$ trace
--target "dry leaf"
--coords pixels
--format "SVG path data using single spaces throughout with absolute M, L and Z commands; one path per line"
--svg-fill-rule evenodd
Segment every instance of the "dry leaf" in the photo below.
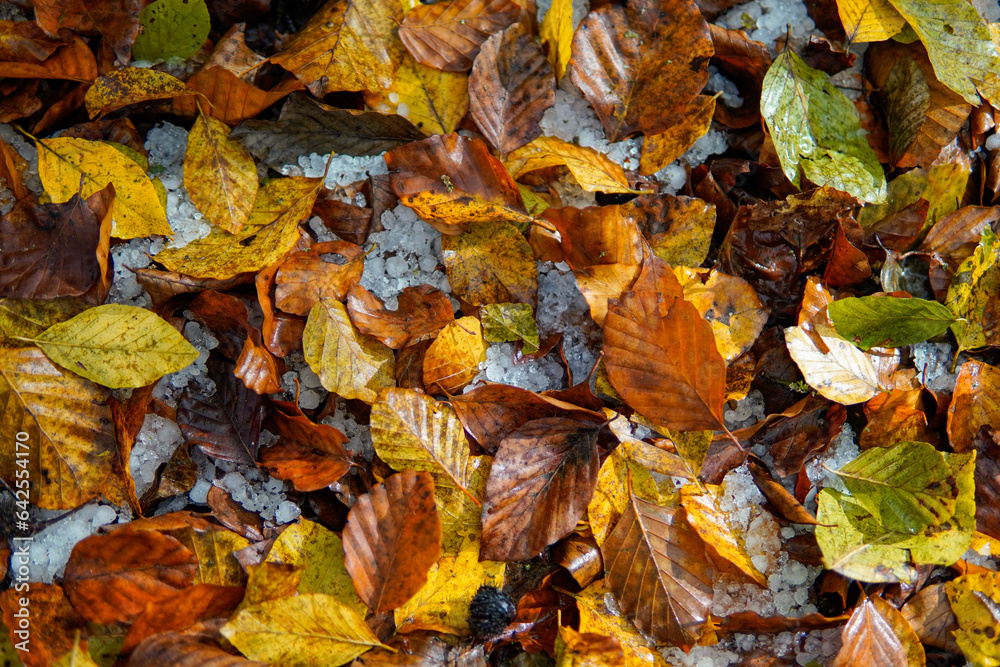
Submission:
M 518 4 L 512 0 L 452 0 L 451 2 L 428 5 L 420 5 L 408 12 L 400 26 L 399 37 L 410 53 L 420 63 L 441 70 L 452 72 L 466 72 L 471 68 L 483 42 L 491 35 L 505 28 L 515 21 L 520 12 Z

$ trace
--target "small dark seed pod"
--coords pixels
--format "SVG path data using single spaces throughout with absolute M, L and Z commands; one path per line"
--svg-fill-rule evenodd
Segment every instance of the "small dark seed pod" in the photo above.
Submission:
M 479 636 L 491 636 L 499 634 L 516 618 L 516 608 L 512 599 L 505 593 L 491 585 L 483 585 L 478 590 L 470 604 L 468 622 L 474 633 Z

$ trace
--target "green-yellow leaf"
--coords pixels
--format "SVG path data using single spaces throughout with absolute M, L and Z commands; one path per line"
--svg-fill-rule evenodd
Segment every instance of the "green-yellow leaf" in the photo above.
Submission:
M 1000 240 L 988 225 L 984 227 L 980 242 L 971 256 L 965 259 L 956 272 L 949 287 L 946 304 L 955 317 L 961 319 L 950 326 L 959 344 L 959 350 L 1000 345 L 1000 327 L 987 321 L 996 317 L 992 310 L 1000 297 Z
M 837 0 L 837 6 L 839 15 L 850 42 L 854 43 L 882 41 L 889 39 L 899 33 L 906 23 L 905 19 L 899 14 L 887 0 Z
M 858 217 L 858 221 L 863 227 L 867 228 L 923 198 L 927 200 L 929 205 L 924 232 L 938 220 L 957 209 L 967 185 L 970 170 L 960 163 L 951 163 L 932 167 L 929 171 L 918 168 L 910 170 L 891 181 L 888 187 L 888 201 L 883 204 L 869 204 L 863 207 Z
M 139 15 L 141 30 L 132 48 L 133 57 L 137 60 L 157 61 L 175 57 L 185 59 L 191 56 L 203 45 L 210 31 L 210 16 L 204 0 L 157 0 L 143 9 Z
M 529 304 L 517 303 L 487 304 L 481 308 L 480 313 L 484 338 L 490 342 L 512 342 L 520 340 L 524 341 L 522 353 L 528 355 L 538 352 L 540 344 L 538 330 L 532 308 Z
M 887 296 L 851 297 L 834 301 L 828 305 L 828 313 L 834 324 L 837 333 L 866 351 L 872 347 L 898 347 L 921 342 L 943 333 L 957 319 L 948 308 L 937 302 L 914 298 L 902 298 Z
M 258 192 L 257 171 L 255 163 L 246 148 L 229 138 L 230 128 L 218 119 L 199 114 L 188 137 L 184 163 L 184 182 L 193 203 L 210 222 L 228 232 L 236 235 L 243 228 L 249 218 Z
M 969 0 L 888 0 L 914 30 L 925 47 L 938 79 L 974 106 L 981 105 L 980 94 L 994 105 L 1000 103 L 1000 54 L 991 36 L 990 29 Z
M 902 442 L 890 448 L 872 447 L 835 472 L 855 498 L 887 528 L 898 532 L 917 533 L 928 527 L 940 525 L 954 516 L 958 491 L 955 480 L 951 476 L 943 454 L 926 442 Z
M 1000 667 L 1000 634 L 997 630 L 1000 625 L 1000 572 L 982 572 L 965 574 L 945 584 L 949 602 L 958 624 L 958 629 L 953 631 L 954 638 L 965 656 L 974 667 Z
M 108 304 L 90 309 L 64 322 L 52 326 L 39 336 L 38 344 L 49 358 L 69 370 L 106 387 L 114 388 L 146 386 L 165 375 L 182 369 L 195 361 L 199 353 L 175 328 L 151 311 L 138 307 L 115 304 Z
M 60 297 L 52 299 L 0 299 L 0 347 L 22 347 L 33 346 L 33 343 L 22 339 L 34 339 L 52 325 L 65 321 L 89 308 L 83 297 Z
M 156 260 L 166 266 L 169 270 L 195 277 L 226 279 L 243 272 L 255 272 L 277 262 L 299 239 L 297 224 L 310 214 L 323 179 L 290 177 L 273 180 L 259 189 L 248 222 L 237 235 L 215 227 L 207 237 L 195 241 L 182 248 L 167 249 L 156 255 Z
M 394 386 L 394 352 L 376 338 L 360 333 L 353 324 L 343 303 L 329 298 L 323 298 L 311 308 L 303 334 L 303 349 L 305 360 L 319 377 L 324 388 L 346 399 L 356 398 L 370 404 L 374 403 L 379 391 Z
M 383 646 L 369 629 L 362 616 L 333 597 L 321 594 L 306 594 L 263 602 L 259 607 L 242 610 L 221 628 L 221 633 L 248 658 L 282 665 L 286 667 L 322 667 L 347 663 L 372 648 Z
M 677 454 L 686 463 L 693 477 L 697 476 L 705 459 L 714 433 L 708 430 L 700 431 L 670 431 L 670 439 L 674 444 Z
M 172 232 L 152 181 L 137 164 L 109 143 L 76 138 L 56 138 L 38 140 L 38 162 L 39 176 L 46 191 L 55 203 L 64 203 L 79 193 L 85 198 L 113 183 L 115 187 L 112 236 L 124 239 L 148 236 L 152 234 L 172 235 Z
M 474 305 L 511 302 L 532 303 L 537 292 L 537 267 L 531 247 L 514 225 L 508 222 L 471 223 L 460 235 L 443 235 L 442 240 L 442 254 L 450 284 L 457 295 Z
M 800 173 L 818 186 L 828 185 L 870 203 L 886 201 L 887 186 L 883 170 L 867 140 L 856 108 L 832 83 L 824 72 L 811 68 L 790 49 L 781 53 L 772 64 L 764 78 L 761 102 L 761 112 L 770 132 L 785 175 L 797 186 L 800 182 Z

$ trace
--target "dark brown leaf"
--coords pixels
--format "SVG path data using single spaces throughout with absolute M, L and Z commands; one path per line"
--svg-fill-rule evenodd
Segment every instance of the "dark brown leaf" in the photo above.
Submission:
M 325 227 L 330 231 L 346 241 L 359 245 L 363 245 L 367 239 L 373 220 L 373 212 L 371 208 L 365 208 L 343 202 L 335 192 L 322 188 L 317 198 L 312 212 L 321 218 Z
M 225 280 L 206 278 L 195 278 L 174 272 L 149 268 L 143 269 L 130 269 L 135 275 L 137 280 L 149 294 L 155 307 L 174 296 L 206 290 L 224 290 L 250 281 L 253 277 L 244 273 Z
M 487 39 L 475 61 L 469 81 L 470 115 L 485 137 L 503 155 L 523 146 L 542 134 L 539 123 L 546 109 L 555 105 L 555 80 L 551 66 L 532 36 L 518 23 Z
M 716 105 L 715 117 L 719 122 L 734 128 L 748 127 L 760 121 L 760 99 L 763 81 L 771 62 L 770 54 L 766 45 L 749 39 L 744 31 L 726 29 L 716 25 L 709 25 L 714 48 L 712 62 L 722 73 L 736 84 L 744 101 L 740 108 L 731 108 L 722 103 Z
M 929 646 L 960 654 L 961 650 L 955 641 L 952 632 L 958 629 L 957 619 L 952 611 L 944 583 L 928 585 L 908 600 L 901 610 L 903 616 L 911 626 L 921 642 Z
M 377 648 L 366 653 L 351 663 L 352 667 L 488 667 L 483 644 L 477 642 L 470 646 L 466 643 L 457 644 L 456 640 L 447 635 L 435 636 L 419 632 L 398 634 L 385 642 L 392 650 Z
M 429 67 L 450 72 L 466 72 L 471 68 L 483 42 L 491 35 L 511 25 L 520 13 L 520 8 L 514 0 L 452 0 L 452 1 L 418 6 L 407 13 L 399 29 L 399 37 L 410 53 L 417 61 Z
M 848 616 L 841 616 L 827 617 L 815 612 L 796 617 L 779 616 L 763 617 L 754 612 L 738 612 L 727 616 L 720 621 L 719 632 L 724 634 L 741 633 L 761 633 L 805 631 L 836 627 L 848 620 Z
M 178 402 L 177 421 L 188 444 L 197 444 L 207 456 L 255 467 L 257 450 L 263 412 L 263 398 L 249 389 L 234 374 L 232 365 L 219 362 L 209 362 L 210 376 L 216 383 L 216 393 L 208 398 L 185 391 Z
M 359 597 L 375 612 L 392 610 L 406 603 L 426 583 L 428 572 L 440 554 L 441 528 L 434 497 L 434 481 L 430 473 L 409 470 L 389 477 L 357 500 L 348 513 L 348 521 L 343 533 L 345 565 L 352 578 Z
M 375 337 L 392 349 L 401 349 L 435 333 L 455 319 L 451 302 L 445 294 L 436 288 L 426 285 L 404 288 L 398 297 L 396 310 L 388 310 L 380 300 L 357 283 L 350 287 L 346 304 L 351 320 L 361 333 Z
M 168 632 L 150 637 L 143 641 L 132 654 L 127 667 L 266 667 L 267 663 L 251 661 L 238 655 L 231 654 L 222 649 L 212 636 L 205 634 L 185 634 L 174 632 Z
M 989 428 L 985 427 L 979 431 L 970 448 L 977 452 L 975 471 L 976 526 L 977 530 L 996 539 L 1000 539 L 1000 444 L 996 441 L 1000 434 L 990 434 Z
M 595 489 L 600 464 L 596 438 L 603 425 L 567 417 L 547 417 L 528 422 L 513 432 L 501 442 L 492 466 L 483 507 L 482 559 L 501 561 L 527 560 L 571 532 L 586 509 Z
M 752 427 L 753 433 L 748 440 L 748 446 L 765 445 L 774 460 L 774 470 L 783 477 L 796 473 L 809 455 L 826 447 L 832 439 L 838 435 L 846 419 L 846 409 L 819 396 L 808 396 L 779 414 L 770 414 L 762 421 Z

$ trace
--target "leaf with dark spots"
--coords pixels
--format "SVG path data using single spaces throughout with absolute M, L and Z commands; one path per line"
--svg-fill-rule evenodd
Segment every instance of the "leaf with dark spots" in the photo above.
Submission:
M 600 462 L 597 445 L 597 436 L 603 425 L 568 417 L 547 417 L 528 422 L 513 432 L 501 442 L 494 459 L 487 485 L 482 517 L 483 525 L 481 558 L 486 560 L 515 561 L 531 558 L 572 531 L 585 511 L 596 486 Z

